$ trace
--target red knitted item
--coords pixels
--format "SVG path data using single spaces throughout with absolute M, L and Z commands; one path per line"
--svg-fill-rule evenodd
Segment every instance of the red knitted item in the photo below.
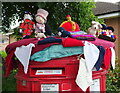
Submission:
M 71 47 L 80 46 L 84 46 L 84 43 L 82 41 L 75 39 L 71 38 L 67 38 L 62 41 L 62 45 L 65 47 Z
M 110 68 L 111 56 L 112 53 L 110 48 L 107 48 L 104 56 L 104 61 L 102 67 L 104 69 L 108 70 Z

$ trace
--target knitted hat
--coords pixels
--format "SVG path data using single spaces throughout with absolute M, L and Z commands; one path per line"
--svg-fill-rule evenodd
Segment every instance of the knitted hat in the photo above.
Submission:
M 102 30 L 106 30 L 107 28 L 105 24 L 101 24 L 102 26 L 101 30 L 102 28 Z
M 112 30 L 110 31 L 114 32 L 114 28 L 111 26 L 109 26 L 105 29 Z
M 47 17 L 49 13 L 45 10 L 43 9 L 38 9 L 37 12 L 36 16 L 40 16 L 46 20 L 47 20 Z
M 80 31 L 80 29 L 79 25 L 75 22 L 71 20 L 71 16 L 69 15 L 66 16 L 67 21 L 65 21 L 59 26 L 62 27 L 67 31 Z
M 30 14 L 31 16 L 31 12 L 27 11 L 25 11 L 24 14 Z

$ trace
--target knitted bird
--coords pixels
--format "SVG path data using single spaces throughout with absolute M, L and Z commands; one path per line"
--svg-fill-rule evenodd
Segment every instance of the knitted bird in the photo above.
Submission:
M 63 27 L 59 27 L 58 30 L 58 35 L 62 37 L 71 37 L 71 36 L 70 32 L 66 31 Z

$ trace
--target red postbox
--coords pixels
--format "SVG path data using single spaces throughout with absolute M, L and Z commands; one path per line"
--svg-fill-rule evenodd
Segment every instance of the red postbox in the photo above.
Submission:
M 29 91 L 31 93 L 38 92 L 39 90 L 39 93 L 45 93 L 45 92 L 49 93 L 49 92 L 47 91 L 51 91 L 50 93 L 67 93 L 75 93 L 73 92 L 82 93 L 82 92 L 84 93 L 75 82 L 78 70 L 79 64 L 79 60 L 77 60 L 78 55 L 73 55 L 75 56 L 72 56 L 61 58 L 51 60 L 44 62 L 40 62 L 30 61 L 29 67 L 28 69 L 28 73 L 26 74 L 24 73 L 23 68 L 23 67 L 19 61 L 18 64 L 18 73 L 16 74 L 17 84 L 17 90 L 18 92 L 23 91 Z M 106 75 L 107 71 L 105 70 L 102 70 L 98 71 L 93 71 L 93 80 L 94 84 L 87 89 L 86 93 L 90 93 L 92 91 L 106 91 Z

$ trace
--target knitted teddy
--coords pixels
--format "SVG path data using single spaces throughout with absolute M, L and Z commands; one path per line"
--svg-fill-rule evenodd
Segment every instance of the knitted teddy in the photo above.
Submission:
M 24 17 L 24 21 L 25 22 L 21 23 L 20 27 L 20 31 L 19 32 L 23 34 L 23 39 L 27 38 L 31 38 L 30 37 L 32 33 L 35 28 L 35 24 L 32 20 L 32 17 L 30 12 L 26 11 L 25 12 Z
M 93 21 L 92 22 L 92 27 L 88 28 L 88 34 L 92 35 L 96 37 L 96 33 L 100 28 L 101 30 L 102 26 L 99 22 Z
M 46 24 L 48 14 L 49 14 L 46 10 L 42 9 L 38 9 L 37 12 L 36 16 L 35 17 L 36 21 L 37 21 L 35 29 L 36 37 L 36 38 L 40 39 L 41 38 L 46 38 L 46 37 L 44 33 L 46 32 L 45 29 L 45 22 Z

